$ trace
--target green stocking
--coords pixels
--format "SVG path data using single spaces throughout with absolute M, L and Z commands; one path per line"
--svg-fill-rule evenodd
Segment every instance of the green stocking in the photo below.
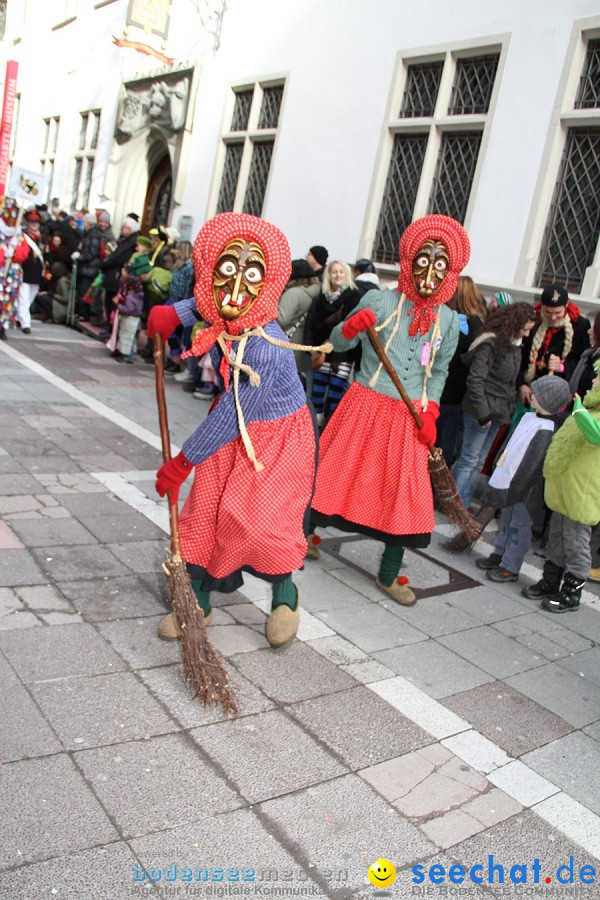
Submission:
M 201 582 L 192 580 L 191 583 L 193 590 L 196 596 L 199 608 L 203 611 L 205 618 L 211 612 L 210 593 L 202 590 L 201 587 Z
M 296 608 L 297 604 L 297 590 L 292 580 L 291 575 L 288 575 L 284 581 L 272 585 L 272 610 L 276 609 L 278 606 L 285 605 L 289 607 L 293 612 Z
M 385 548 L 381 558 L 378 577 L 381 583 L 387 586 L 391 585 L 398 576 L 402 565 L 404 554 L 404 547 L 385 544 Z

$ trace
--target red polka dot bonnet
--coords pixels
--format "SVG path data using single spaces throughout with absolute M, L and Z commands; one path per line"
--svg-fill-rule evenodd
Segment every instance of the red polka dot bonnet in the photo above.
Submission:
M 201 229 L 194 244 L 193 257 L 195 273 L 195 297 L 197 309 L 204 320 L 213 325 L 219 325 L 231 334 L 238 334 L 247 329 L 268 323 L 276 318 L 278 301 L 290 276 L 291 268 L 291 256 L 288 241 L 279 229 L 265 220 L 242 213 L 222 213 L 209 220 Z M 217 261 L 224 248 L 235 238 L 260 245 L 265 258 L 266 268 L 264 282 L 256 301 L 248 313 L 235 320 L 228 320 L 219 316 L 213 297 L 213 272 Z
M 397 288 L 415 305 L 411 313 L 415 316 L 409 331 L 412 335 L 419 331 L 423 334 L 428 330 L 435 318 L 436 313 L 435 308 L 451 299 L 455 292 L 459 275 L 468 262 L 470 255 L 470 240 L 465 230 L 459 222 L 448 216 L 436 214 L 422 217 L 406 228 L 399 242 L 399 254 L 401 269 Z M 439 288 L 432 297 L 423 297 L 418 294 L 413 281 L 412 264 L 418 251 L 427 240 L 441 241 L 446 247 L 448 251 L 449 262 L 447 274 Z
M 201 356 L 209 350 L 222 333 L 238 335 L 245 331 L 268 323 L 276 318 L 278 302 L 288 280 L 291 270 L 291 254 L 287 240 L 281 231 L 273 225 L 262 219 L 242 213 L 221 213 L 207 221 L 197 236 L 192 255 L 195 273 L 195 300 L 197 309 L 208 326 L 197 332 L 191 348 L 183 356 Z M 236 240 L 258 245 L 264 257 L 264 280 L 260 289 L 247 312 L 236 318 L 227 318 L 220 315 L 214 296 L 215 267 L 223 251 L 231 242 Z

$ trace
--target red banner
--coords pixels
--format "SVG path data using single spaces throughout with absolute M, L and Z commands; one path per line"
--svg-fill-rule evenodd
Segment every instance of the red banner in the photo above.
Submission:
M 113 41 L 116 46 L 122 48 L 131 48 L 143 54 L 155 57 L 165 64 L 171 66 L 175 59 L 168 57 L 163 53 L 146 44 L 140 42 L 117 38 L 113 36 Z
M 17 61 L 8 61 L 6 65 L 6 71 L 4 96 L 0 129 L 0 196 L 4 196 L 8 171 L 12 128 L 15 108 L 18 65 Z

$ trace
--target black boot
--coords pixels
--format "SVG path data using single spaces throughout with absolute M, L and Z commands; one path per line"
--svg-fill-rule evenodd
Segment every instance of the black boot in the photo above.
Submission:
M 551 596 L 546 596 L 542 601 L 542 608 L 553 613 L 561 613 L 578 609 L 580 604 L 581 592 L 586 580 L 575 576 L 567 571 L 564 577 L 561 590 Z
M 555 594 L 559 591 L 564 568 L 557 565 L 550 560 L 546 560 L 544 564 L 542 575 L 542 579 L 537 583 L 521 590 L 522 595 L 530 599 L 539 599 L 548 595 Z

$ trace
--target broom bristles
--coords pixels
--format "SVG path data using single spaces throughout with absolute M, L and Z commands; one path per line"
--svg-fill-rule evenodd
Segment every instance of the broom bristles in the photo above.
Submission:
M 428 461 L 429 471 L 433 489 L 442 511 L 452 523 L 458 526 L 461 532 L 461 536 L 470 543 L 474 542 L 480 535 L 482 527 L 474 515 L 466 509 L 457 490 L 453 477 L 443 458 L 442 452 L 438 447 L 433 447 L 429 454 Z
M 443 548 L 453 553 L 458 554 L 470 551 L 474 545 L 477 539 L 483 532 L 495 514 L 495 509 L 490 507 L 483 507 L 478 514 L 476 518 L 480 531 L 477 537 L 473 540 L 468 540 L 464 534 L 460 533 L 440 544 Z
M 185 564 L 169 555 L 164 564 L 167 574 L 167 586 L 168 596 L 182 633 L 182 646 L 184 667 L 186 679 L 194 691 L 194 698 L 199 697 L 205 705 L 222 705 L 224 713 L 238 713 L 238 706 L 223 663 L 208 638 L 204 615 L 197 603 Z

